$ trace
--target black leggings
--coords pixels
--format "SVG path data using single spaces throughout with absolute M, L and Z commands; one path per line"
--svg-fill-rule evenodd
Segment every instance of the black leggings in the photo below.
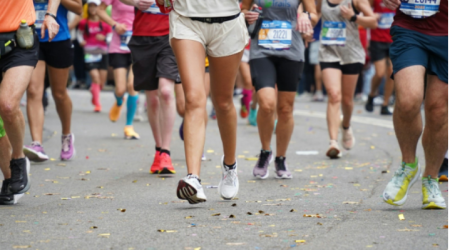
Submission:
M 299 61 L 294 61 L 283 58 L 275 57 L 271 57 L 254 59 L 250 61 L 250 66 L 253 84 L 256 90 L 257 91 L 263 88 L 268 87 L 275 88 L 275 84 L 277 84 L 278 90 L 281 91 L 296 92 L 297 88 L 303 69 L 304 63 Z
M 338 62 L 320 62 L 321 70 L 323 70 L 327 68 L 333 68 L 341 70 L 343 75 L 351 75 L 360 74 L 364 65 L 360 63 L 358 63 L 346 64 L 342 65 Z

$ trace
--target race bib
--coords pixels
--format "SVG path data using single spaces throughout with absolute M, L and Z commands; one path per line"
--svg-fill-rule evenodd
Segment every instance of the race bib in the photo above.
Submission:
M 400 10 L 407 15 L 411 16 L 411 17 L 420 19 L 429 17 L 435 15 L 439 10 L 440 0 L 401 0 Z
M 43 21 L 44 21 L 45 15 L 47 11 L 48 5 L 48 1 L 46 0 L 35 0 L 34 3 L 35 10 L 36 16 L 35 26 L 37 29 L 41 29 Z
M 130 51 L 128 47 L 128 44 L 130 40 L 132 35 L 132 31 L 127 31 L 122 35 L 120 35 L 120 50 L 126 51 Z
M 323 23 L 321 39 L 321 43 L 324 45 L 345 45 L 346 41 L 346 23 L 344 22 L 325 21 Z
M 378 22 L 378 28 L 381 29 L 390 29 L 391 26 L 394 20 L 394 17 L 395 13 L 382 13 L 380 18 Z
M 159 7 L 158 7 L 155 2 L 154 4 L 150 6 L 147 10 L 143 11 L 145 13 L 153 14 L 164 15 L 168 15 L 161 12 Z
M 94 54 L 96 55 L 87 53 L 85 55 L 85 63 L 96 63 L 101 61 L 102 59 L 102 54 Z
M 271 21 L 263 20 L 261 28 L 259 32 L 259 36 L 258 45 L 266 49 L 277 50 L 289 50 L 291 46 L 292 42 L 292 26 L 290 22 L 286 21 Z

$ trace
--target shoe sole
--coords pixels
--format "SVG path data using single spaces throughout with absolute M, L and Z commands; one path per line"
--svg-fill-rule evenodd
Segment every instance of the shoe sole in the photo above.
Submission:
M 397 206 L 401 206 L 405 204 L 407 199 L 408 193 L 410 189 L 421 176 L 421 169 L 420 165 L 417 165 L 418 169 L 418 170 L 415 177 L 413 179 L 409 184 L 405 195 L 401 200 L 397 201 L 392 201 L 392 199 L 387 200 L 386 201 L 385 196 L 383 192 L 383 200 L 387 203 L 391 205 Z
M 331 159 L 336 159 L 340 158 L 340 150 L 336 148 L 332 148 L 328 150 L 326 154 L 326 156 L 330 158 Z
M 64 158 L 60 157 L 61 161 L 69 161 L 73 159 L 76 155 L 76 150 L 74 146 L 75 142 L 75 137 L 72 133 L 72 140 L 73 138 L 72 143 L 73 149 L 73 153 L 71 157 L 67 159 L 62 159 Z
M 25 195 L 23 194 L 14 194 L 14 199 L 11 201 L 0 201 L 0 205 L 14 205 L 18 203 L 19 199 L 23 197 Z
M 165 167 L 161 170 L 159 170 L 159 174 L 176 174 L 176 171 L 175 170 L 171 170 Z
M 124 139 L 129 140 L 139 140 L 140 138 L 141 137 L 133 136 L 129 136 L 125 135 L 124 138 Z
M 266 174 L 267 175 L 261 176 L 252 174 L 255 175 L 253 176 L 259 179 L 267 179 L 269 176 L 269 172 L 267 169 Z M 271 157 L 271 158 L 268 164 L 269 165 L 273 162 L 274 158 L 272 154 Z
M 443 204 L 436 204 L 435 202 L 431 202 L 427 204 L 423 204 L 422 209 L 446 209 L 446 207 L 445 203 Z
M 291 174 L 290 176 L 282 175 L 281 177 L 277 175 L 274 177 L 277 179 L 292 179 L 293 177 Z
M 152 174 L 159 174 L 159 171 L 161 170 L 151 171 L 150 169 L 149 173 Z
M 177 197 L 182 200 L 189 200 L 187 201 L 191 204 L 196 204 L 204 202 L 206 202 L 206 199 L 202 198 L 199 198 L 197 195 L 197 190 L 189 184 L 183 180 L 180 180 L 177 189 Z
M 24 147 L 23 150 L 23 151 L 25 155 L 30 161 L 37 162 L 43 162 L 48 160 L 50 158 L 46 155 L 28 148 Z

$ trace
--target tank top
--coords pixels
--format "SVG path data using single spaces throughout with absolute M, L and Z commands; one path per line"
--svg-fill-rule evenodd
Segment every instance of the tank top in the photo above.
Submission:
M 379 20 L 378 21 L 378 25 L 376 29 L 371 30 L 371 41 L 384 42 L 388 43 L 392 43 L 392 41 L 390 33 L 390 28 L 392 24 L 394 19 L 395 11 L 389 9 L 383 4 L 382 0 L 374 0 L 374 12 L 380 14 L 381 16 Z
M 351 22 L 343 17 L 341 16 L 340 5 L 347 6 L 352 3 L 352 0 L 344 0 L 339 4 L 331 8 L 327 0 L 322 0 L 321 13 L 322 11 L 322 33 L 320 39 L 321 43 L 319 53 L 319 62 L 338 62 L 342 65 L 356 63 L 365 63 L 365 53 L 360 41 L 358 26 L 355 22 Z
M 70 31 L 69 31 L 67 15 L 68 15 L 68 10 L 61 4 L 58 8 L 57 12 L 56 21 L 60 25 L 59 30 L 57 34 L 52 41 L 54 42 L 67 40 L 70 39 Z M 48 6 L 48 0 L 34 0 L 34 5 L 36 13 L 36 20 L 35 24 L 37 33 L 40 34 L 40 29 L 44 20 L 47 10 Z M 48 31 L 46 31 L 43 39 L 39 36 L 40 42 L 48 42 Z

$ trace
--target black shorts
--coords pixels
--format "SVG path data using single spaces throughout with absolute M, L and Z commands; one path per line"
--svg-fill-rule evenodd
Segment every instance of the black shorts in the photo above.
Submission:
M 250 67 L 253 85 L 257 91 L 263 88 L 268 87 L 275 88 L 275 84 L 277 84 L 278 90 L 281 91 L 296 92 L 299 81 L 303 70 L 304 62 L 288 60 L 288 59 L 271 56 L 271 57 L 252 59 L 250 61 Z
M 109 65 L 113 67 L 113 69 L 122 68 L 127 68 L 127 69 L 131 66 L 132 62 L 131 58 L 131 54 L 129 53 L 124 54 L 120 53 L 110 53 L 109 56 Z
M 21 66 L 30 66 L 35 67 L 38 61 L 39 41 L 38 37 L 39 36 L 35 35 L 34 44 L 31 49 L 23 49 L 17 46 L 8 54 L 0 58 L 0 69 L 2 73 L 6 72 L 10 68 Z M 0 73 L 0 79 L 2 79 L 2 75 Z
M 385 42 L 370 41 L 370 45 L 369 49 L 371 62 L 375 62 L 389 57 L 389 53 L 390 45 L 393 43 Z
M 333 68 L 341 70 L 343 75 L 351 75 L 360 74 L 362 70 L 364 65 L 361 63 L 355 63 L 342 65 L 338 62 L 320 62 L 321 69 L 322 71 L 327 68 Z
M 73 63 L 74 55 L 74 48 L 72 43 L 70 39 L 66 39 L 68 40 L 53 42 L 40 42 L 39 53 L 39 61 L 45 61 L 47 65 L 52 67 L 61 69 L 70 67 Z
M 109 58 L 107 54 L 103 54 L 102 57 L 101 61 L 97 62 L 85 63 L 86 70 L 90 71 L 91 70 L 97 69 L 98 70 L 108 70 L 108 58 Z
M 169 43 L 169 35 L 165 36 L 156 37 L 144 36 L 132 36 L 132 37 L 128 44 L 129 50 L 130 48 L 133 63 L 134 83 L 134 88 L 136 91 L 145 90 L 150 91 L 158 89 L 159 85 L 159 77 L 170 79 L 176 82 L 180 78 L 175 56 Z

